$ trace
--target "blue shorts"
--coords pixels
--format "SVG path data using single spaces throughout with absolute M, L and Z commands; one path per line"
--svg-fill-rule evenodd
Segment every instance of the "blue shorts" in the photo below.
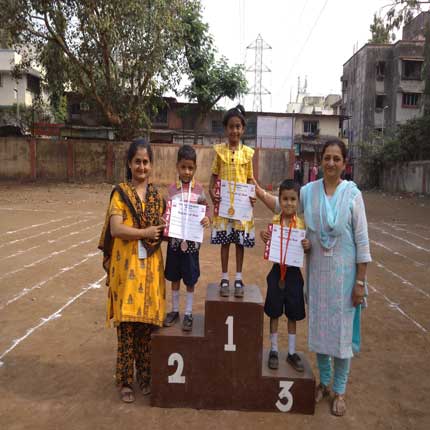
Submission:
M 305 310 L 303 287 L 304 282 L 299 268 L 291 266 L 287 268 L 286 276 L 283 289 L 279 288 L 280 272 L 280 265 L 275 263 L 267 276 L 267 286 L 268 286 L 264 308 L 266 315 L 274 319 L 281 317 L 284 313 L 289 320 L 295 321 L 299 321 L 304 319 L 306 315 Z
M 179 281 L 182 279 L 185 285 L 190 287 L 196 284 L 200 276 L 199 257 L 199 252 L 188 253 L 183 251 L 179 248 L 174 251 L 169 245 L 167 248 L 167 254 L 165 270 L 165 277 L 168 281 L 175 282 Z

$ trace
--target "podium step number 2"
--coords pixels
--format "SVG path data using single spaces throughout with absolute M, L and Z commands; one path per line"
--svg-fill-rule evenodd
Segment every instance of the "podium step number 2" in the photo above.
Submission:
M 280 354 L 279 369 L 274 371 L 267 368 L 268 351 L 263 351 L 263 302 L 258 287 L 247 285 L 244 299 L 240 299 L 219 297 L 217 285 L 209 285 L 205 307 L 205 316 L 195 315 L 192 333 L 184 333 L 178 324 L 167 329 L 160 330 L 153 335 L 152 346 L 152 383 L 151 405 L 162 407 L 187 407 L 201 409 L 253 410 L 258 411 L 314 413 L 314 399 L 315 379 L 309 365 L 304 356 L 300 354 L 305 364 L 305 373 L 298 373 L 286 363 L 286 354 Z

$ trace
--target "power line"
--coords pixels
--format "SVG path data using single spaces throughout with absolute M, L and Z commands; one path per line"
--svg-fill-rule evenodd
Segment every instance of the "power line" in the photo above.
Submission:
M 307 44 L 323 13 L 327 5 L 329 0 L 326 0 L 317 17 L 306 38 L 291 66 L 288 72 L 287 76 L 279 90 L 282 91 L 285 85 L 288 81 L 290 77 L 292 72 L 296 66 L 298 61 L 300 58 Z

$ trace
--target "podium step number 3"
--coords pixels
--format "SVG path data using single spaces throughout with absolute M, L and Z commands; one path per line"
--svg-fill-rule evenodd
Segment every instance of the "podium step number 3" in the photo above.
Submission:
M 305 366 L 305 373 L 298 373 L 286 363 L 286 354 L 280 354 L 279 369 L 274 371 L 267 368 L 268 351 L 263 351 L 263 301 L 257 286 L 246 286 L 244 299 L 219 297 L 217 285 L 208 285 L 205 307 L 205 316 L 195 315 L 192 333 L 183 333 L 179 324 L 155 333 L 152 340 L 152 370 L 151 405 L 162 407 L 187 407 L 201 409 L 220 409 L 283 412 L 314 413 L 314 401 L 315 379 L 309 364 L 301 353 Z

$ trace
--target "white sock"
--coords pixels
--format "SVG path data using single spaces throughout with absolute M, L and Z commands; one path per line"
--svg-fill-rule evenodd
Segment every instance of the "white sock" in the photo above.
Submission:
M 175 312 L 179 312 L 179 304 L 180 294 L 179 290 L 172 290 L 172 311 Z
M 229 278 L 228 272 L 223 272 L 222 275 L 222 279 L 224 279 L 228 280 Z
M 278 333 L 270 333 L 271 349 L 273 351 L 278 351 Z
M 242 280 L 242 272 L 236 272 L 235 279 L 236 280 Z
M 288 334 L 288 352 L 291 356 L 292 355 L 296 352 L 296 335 L 294 334 Z
M 186 305 L 185 314 L 191 315 L 192 314 L 193 298 L 194 292 L 188 292 L 187 290 L 186 297 Z

